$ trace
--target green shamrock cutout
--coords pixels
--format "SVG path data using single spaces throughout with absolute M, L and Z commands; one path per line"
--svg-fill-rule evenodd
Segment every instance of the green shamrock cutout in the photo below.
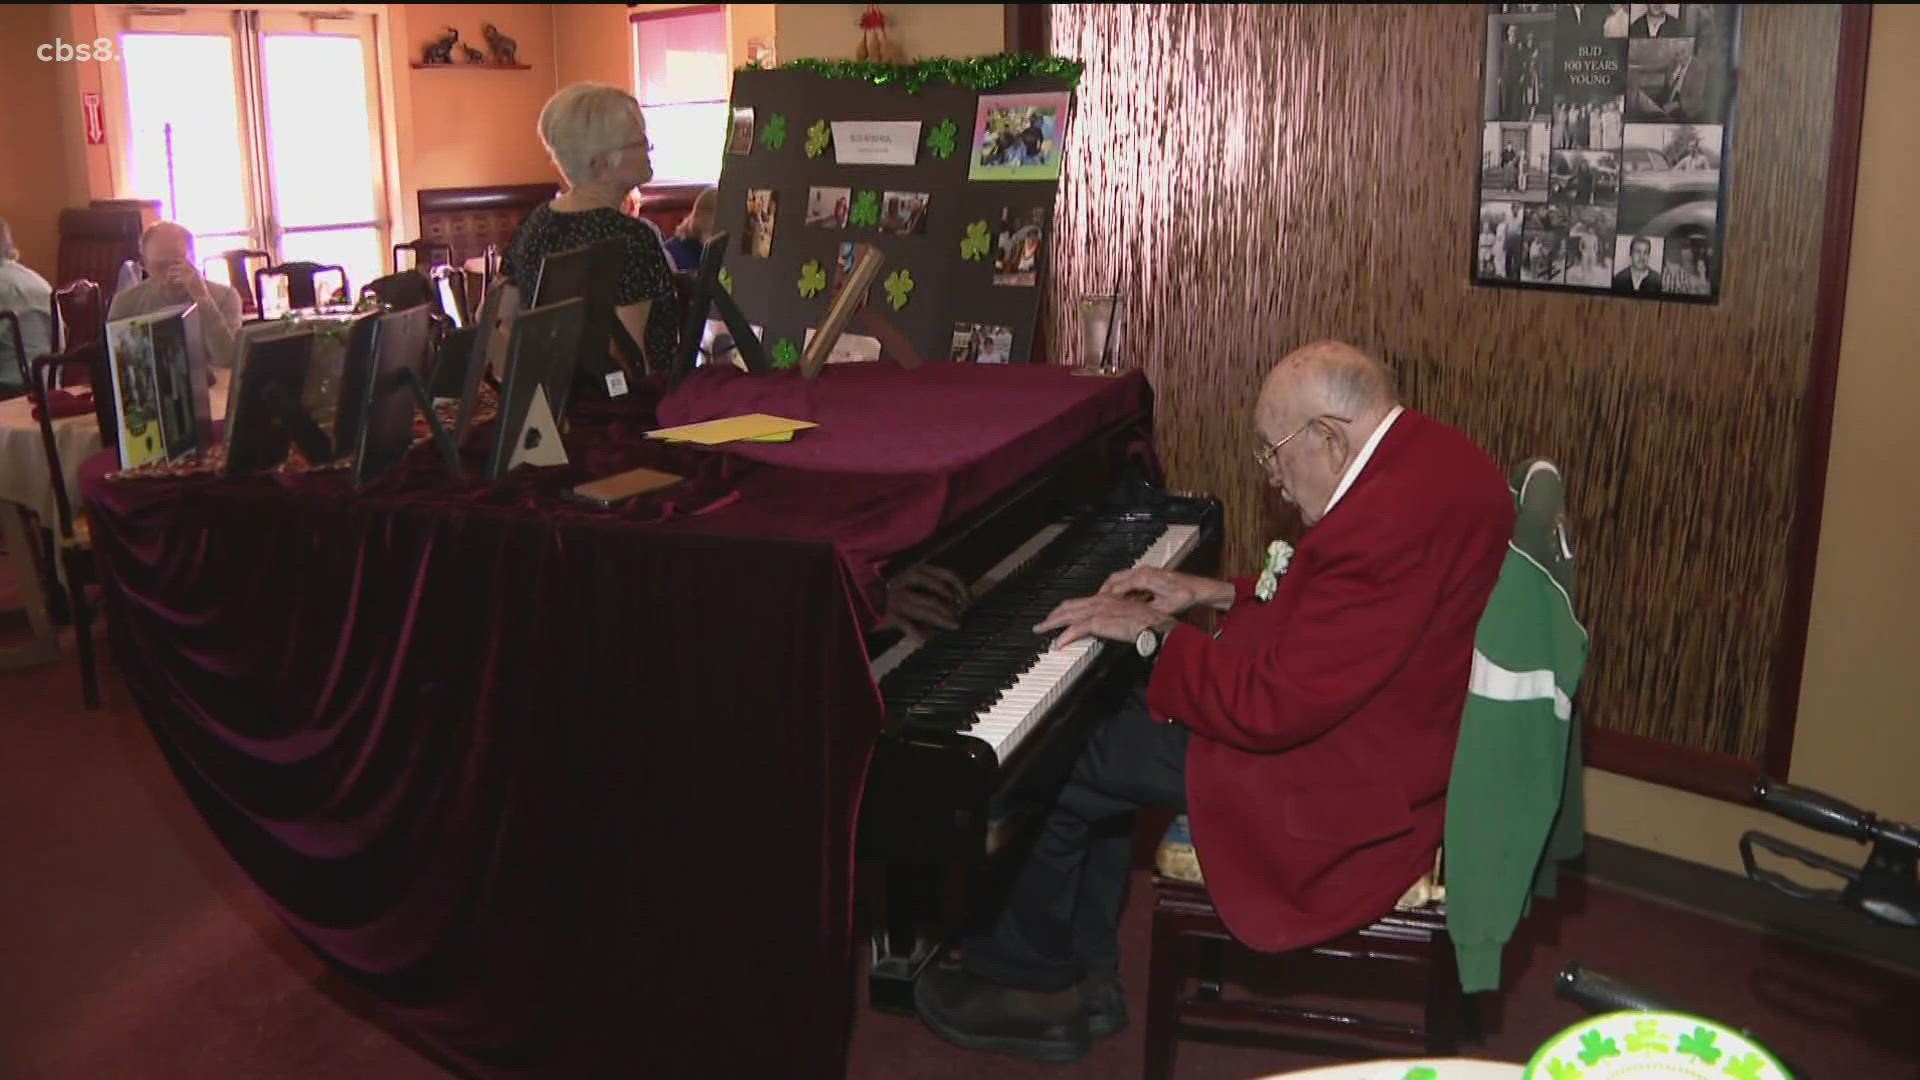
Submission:
M 926 141 L 928 148 L 943 160 L 950 158 L 956 147 L 957 128 L 951 119 L 943 119 L 941 123 L 930 130 Z
M 1755 1054 L 1748 1054 L 1738 1058 L 1730 1059 L 1724 1069 L 1725 1073 L 1739 1080 L 1760 1080 L 1761 1072 L 1765 1064 L 1762 1058 Z
M 810 298 L 824 290 L 827 279 L 821 264 L 816 260 L 810 260 L 802 266 L 797 288 L 803 297 Z
M 719 284 L 727 293 L 732 294 L 734 290 L 734 279 L 732 273 L 723 267 L 719 272 L 718 276 Z
M 775 113 L 770 116 L 762 131 L 761 140 L 769 149 L 778 150 L 783 147 L 786 136 L 786 120 L 782 114 Z
M 1592 1029 L 1583 1034 L 1581 1038 L 1582 1051 L 1576 1056 L 1588 1067 L 1592 1067 L 1608 1057 L 1619 1056 L 1620 1052 L 1615 1041 L 1604 1037 L 1599 1029 Z
M 879 213 L 879 202 L 877 193 L 870 191 L 859 191 L 849 214 L 849 222 L 855 226 L 870 227 L 877 225 Z
M 1547 1067 L 1550 1080 L 1582 1080 L 1583 1073 L 1577 1066 L 1564 1062 L 1557 1058 L 1549 1060 Z
M 1696 1027 L 1691 1034 L 1683 1034 L 1678 1041 L 1677 1049 L 1680 1054 L 1694 1057 L 1704 1064 L 1712 1065 L 1724 1052 L 1714 1045 L 1718 1034 L 1703 1027 Z
M 962 258 L 968 260 L 982 260 L 990 250 L 990 233 L 988 223 L 982 220 L 970 224 L 960 246 Z
M 1672 1050 L 1663 1037 L 1656 1020 L 1648 1018 L 1635 1021 L 1633 1032 L 1626 1037 L 1627 1051 L 1633 1053 L 1650 1052 L 1668 1053 Z
M 892 273 L 886 278 L 884 286 L 891 304 L 896 311 L 908 304 L 909 297 L 914 288 L 914 283 L 908 270 L 902 269 Z
M 1401 1080 L 1439 1080 L 1438 1071 L 1430 1067 L 1420 1066 L 1410 1069 Z
M 772 352 L 772 366 L 776 369 L 785 369 L 793 367 L 799 362 L 799 351 L 790 340 L 783 338 L 776 342 Z
M 817 158 L 824 152 L 831 140 L 830 128 L 824 120 L 818 120 L 808 128 L 804 149 L 807 157 L 812 158 Z

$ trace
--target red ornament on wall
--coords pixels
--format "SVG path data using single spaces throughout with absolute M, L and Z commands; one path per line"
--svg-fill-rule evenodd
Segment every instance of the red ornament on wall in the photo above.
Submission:
M 101 145 L 105 142 L 104 119 L 101 95 L 97 92 L 87 91 L 82 93 L 83 103 L 83 123 L 87 145 Z

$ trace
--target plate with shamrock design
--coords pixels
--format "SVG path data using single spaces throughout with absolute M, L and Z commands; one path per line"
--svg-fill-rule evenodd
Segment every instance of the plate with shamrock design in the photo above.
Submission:
M 1610 1080 L 1631 1077 L 1635 1080 L 1793 1080 L 1775 1057 L 1744 1035 L 1708 1020 L 1681 1013 L 1629 1011 L 1591 1018 L 1566 1029 L 1539 1048 L 1525 1069 L 1525 1080 Z

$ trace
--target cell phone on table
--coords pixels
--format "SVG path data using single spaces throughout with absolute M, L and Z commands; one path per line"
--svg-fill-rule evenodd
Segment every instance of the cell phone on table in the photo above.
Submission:
M 603 509 L 607 509 L 636 496 L 671 487 L 683 482 L 684 477 L 646 468 L 637 468 L 628 471 L 578 485 L 570 490 L 569 497 Z

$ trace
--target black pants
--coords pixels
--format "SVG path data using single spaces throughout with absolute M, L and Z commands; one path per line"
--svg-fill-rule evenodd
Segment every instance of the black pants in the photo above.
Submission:
M 1141 807 L 1186 808 L 1185 761 L 1188 733 L 1184 727 L 1156 723 L 1148 713 L 1143 685 L 1092 735 L 1012 885 L 1007 904 L 989 933 L 972 937 L 965 942 L 964 965 L 968 971 L 1001 984 L 1039 991 L 1067 990 L 1085 977 L 1111 975 L 1118 972 L 1118 922 L 1130 874 L 1134 812 Z

